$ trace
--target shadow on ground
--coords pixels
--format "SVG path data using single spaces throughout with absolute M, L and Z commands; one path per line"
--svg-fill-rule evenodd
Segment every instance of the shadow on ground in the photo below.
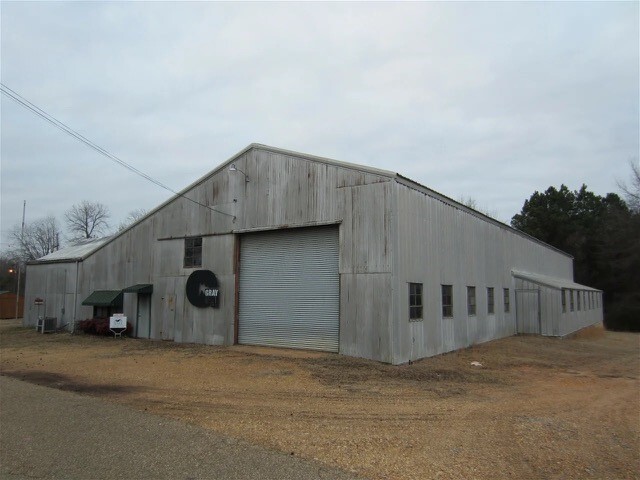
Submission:
M 140 392 L 148 389 L 130 385 L 104 384 L 94 384 L 78 381 L 66 375 L 43 371 L 3 371 L 2 375 L 46 387 L 55 388 L 61 390 L 98 396 L 119 395 Z

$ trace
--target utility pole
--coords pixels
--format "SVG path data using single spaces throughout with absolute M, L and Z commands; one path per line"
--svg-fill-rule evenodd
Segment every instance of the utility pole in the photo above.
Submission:
M 19 260 L 18 263 L 17 288 L 16 300 L 16 304 L 15 319 L 18 320 L 19 308 L 20 289 L 21 273 L 21 260 Z M 25 199 L 23 202 L 23 212 L 21 230 L 21 249 L 24 244 L 24 233 L 25 223 L 26 203 Z

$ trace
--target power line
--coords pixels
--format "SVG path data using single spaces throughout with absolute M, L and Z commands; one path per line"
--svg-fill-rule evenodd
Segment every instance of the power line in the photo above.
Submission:
M 13 90 L 0 82 L 0 90 L 8 97 L 57 128 L 67 134 L 121 166 L 152 183 L 168 191 L 197 205 L 201 206 L 217 213 L 235 218 L 235 215 L 220 211 L 208 205 L 203 204 L 187 196 L 176 191 L 114 155 L 82 135 L 29 101 Z

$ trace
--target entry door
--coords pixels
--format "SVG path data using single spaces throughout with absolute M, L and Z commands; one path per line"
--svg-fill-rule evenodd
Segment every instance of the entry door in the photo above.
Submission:
M 238 342 L 244 344 L 263 345 L 323 350 L 337 352 L 339 348 L 339 310 L 338 227 L 324 227 L 281 230 L 274 232 L 246 235 L 241 238 Z
M 516 289 L 516 309 L 517 333 L 534 334 L 541 334 L 540 299 L 540 291 L 536 289 Z
M 151 304 L 150 300 L 152 295 L 138 295 L 138 303 L 136 325 L 136 336 L 140 338 L 150 338 L 150 325 L 151 327 L 150 318 Z

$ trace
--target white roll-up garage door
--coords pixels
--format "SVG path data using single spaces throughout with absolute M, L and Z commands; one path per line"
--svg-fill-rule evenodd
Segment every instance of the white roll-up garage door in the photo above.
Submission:
M 339 315 L 338 228 L 333 226 L 283 230 L 244 235 L 241 240 L 239 299 L 239 318 L 238 341 L 242 344 L 262 345 L 312 349 L 339 352 Z

